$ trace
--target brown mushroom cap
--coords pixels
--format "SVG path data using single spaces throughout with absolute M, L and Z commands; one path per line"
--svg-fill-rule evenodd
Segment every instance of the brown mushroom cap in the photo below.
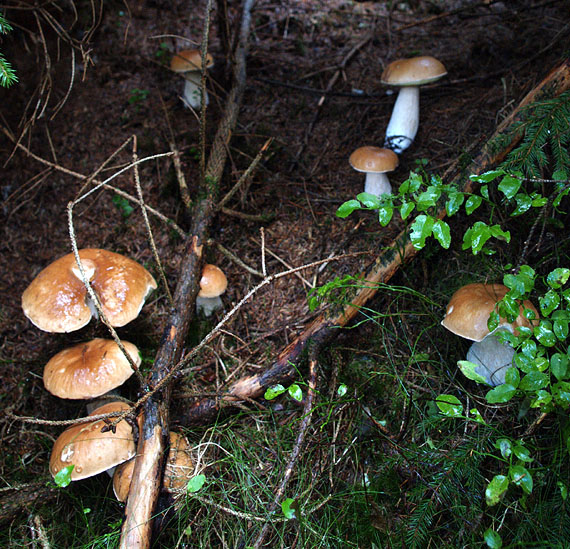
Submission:
M 382 73 L 381 79 L 382 83 L 397 86 L 418 86 L 433 82 L 446 75 L 447 71 L 444 65 L 432 56 L 421 56 L 411 58 L 397 60 L 389 64 Z
M 88 304 L 88 295 L 73 254 L 66 254 L 41 271 L 24 292 L 22 296 L 22 306 L 25 314 L 35 326 L 45 331 L 62 333 L 78 330 L 86 325 L 93 314 Z M 138 316 L 148 293 L 157 287 L 155 280 L 149 272 L 137 262 L 119 254 L 100 249 L 84 249 L 79 251 L 81 262 L 93 288 L 99 297 L 104 312 L 111 324 L 118 327 L 126 324 Z
M 194 71 L 200 71 L 202 67 L 201 52 L 198 48 L 191 50 L 185 50 L 175 53 L 171 61 L 171 69 L 175 72 L 182 73 Z M 206 55 L 206 68 L 210 68 L 214 63 L 212 55 L 208 53 Z
M 52 357 L 45 367 L 43 377 L 45 388 L 52 394 L 61 398 L 76 399 L 87 399 L 97 397 L 123 384 L 134 372 L 130 364 L 114 340 L 95 339 L 64 350 Z M 133 343 L 122 341 L 123 345 L 134 363 L 138 366 L 142 362 L 137 348 Z
M 57 439 L 51 453 L 49 466 L 50 472 L 54 477 L 62 469 L 67 466 L 74 465 L 71 475 L 71 481 L 80 480 L 95 475 L 130 459 L 135 455 L 135 444 L 131 427 L 127 421 L 123 420 L 118 423 L 114 432 L 110 430 L 104 433 L 100 430 L 107 424 L 102 420 L 97 420 L 88 423 L 76 424 L 66 429 Z M 112 402 L 102 406 L 94 411 L 90 416 L 126 410 L 130 407 L 125 402 Z
M 206 264 L 203 269 L 200 281 L 200 290 L 198 294 L 199 297 L 208 298 L 214 298 L 219 296 L 224 293 L 227 288 L 228 282 L 226 276 L 220 268 L 211 264 Z
M 446 314 L 441 324 L 447 329 L 456 334 L 467 339 L 479 342 L 490 333 L 487 324 L 490 315 L 494 309 L 496 303 L 502 299 L 508 292 L 508 288 L 501 284 L 492 284 L 474 283 L 462 287 L 454 293 L 447 307 Z M 523 314 L 524 309 L 529 309 L 533 311 L 537 320 L 539 316 L 538 312 L 529 300 L 525 300 L 520 307 L 520 314 L 514 322 L 510 323 L 505 319 L 501 318 L 499 327 L 507 327 L 516 334 L 519 326 L 532 327 L 531 322 Z
M 357 171 L 371 173 L 383 173 L 395 170 L 399 163 L 399 158 L 392 150 L 373 146 L 364 146 L 357 149 L 350 155 L 349 160 L 350 165 Z
M 168 491 L 174 491 L 183 490 L 192 476 L 194 469 L 194 463 L 190 454 L 190 446 L 185 437 L 177 433 L 169 432 L 170 448 L 164 474 L 163 486 Z M 113 476 L 113 487 L 114 493 L 117 499 L 122 502 L 126 501 L 130 487 L 132 476 L 134 470 L 135 460 L 131 459 L 117 467 Z

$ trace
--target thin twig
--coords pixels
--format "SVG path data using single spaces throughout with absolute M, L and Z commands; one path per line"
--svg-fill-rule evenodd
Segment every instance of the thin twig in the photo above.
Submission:
M 148 387 L 138 367 L 131 356 L 126 350 L 116 331 L 107 318 L 105 314 L 99 297 L 93 289 L 87 276 L 80 258 L 73 222 L 73 209 L 76 204 L 86 196 L 84 195 L 73 201 L 69 202 L 67 207 L 68 217 L 68 230 L 73 252 L 81 277 L 83 283 L 91 300 L 96 308 L 101 320 L 107 327 L 112 337 L 129 363 L 137 378 L 143 391 L 147 391 Z
M 137 141 L 136 136 L 133 136 L 133 160 L 135 185 L 140 204 L 141 204 L 141 211 L 147 232 L 149 242 L 159 274 L 163 284 L 170 306 L 173 306 L 173 300 L 158 252 L 146 210 L 140 181 L 137 162 L 138 158 L 136 150 L 137 148 Z
M 248 181 L 251 175 L 261 160 L 265 152 L 269 147 L 274 139 L 270 137 L 265 143 L 244 173 L 241 176 L 237 182 L 232 188 L 220 201 L 217 206 L 217 209 L 220 210 L 233 196 L 242 185 Z
M 214 245 L 218 250 L 221 253 L 231 261 L 235 263 L 251 274 L 255 276 L 263 278 L 264 274 L 248 265 L 236 255 L 231 251 L 218 242 L 215 242 L 211 239 L 207 241 L 207 245 Z
M 305 401 L 302 420 L 296 442 L 284 472 L 282 480 L 275 494 L 273 501 L 268 510 L 268 515 L 272 514 L 278 506 L 282 499 L 304 444 L 307 431 L 311 421 L 317 376 L 316 374 L 317 360 L 315 356 L 311 356 L 309 360 L 309 375 L 307 395 Z M 254 548 L 259 549 L 263 544 L 268 532 L 268 530 L 273 521 L 266 522 L 253 545 Z
M 41 163 L 73 177 L 83 180 L 89 180 L 89 177 L 47 160 L 35 154 L 22 144 L 16 140 L 6 128 L 1 128 L 2 132 L 15 144 L 16 148 L 20 148 L 29 156 Z M 91 180 L 90 183 L 98 187 L 106 188 L 111 190 L 117 194 L 140 206 L 139 200 L 128 193 L 107 183 L 131 167 L 130 165 L 103 182 L 96 180 Z M 161 213 L 150 206 L 146 205 L 145 209 L 158 218 L 184 238 L 186 237 L 186 232 L 174 222 Z M 156 154 L 139 160 L 138 164 L 162 157 L 172 156 L 173 152 L 169 152 Z

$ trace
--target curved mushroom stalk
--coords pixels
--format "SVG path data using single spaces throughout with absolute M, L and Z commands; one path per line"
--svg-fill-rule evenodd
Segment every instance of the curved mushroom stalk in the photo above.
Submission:
M 496 386 L 504 384 L 507 370 L 513 365 L 513 359 L 515 352 L 508 342 L 502 343 L 497 336 L 497 330 L 485 337 L 482 341 L 473 343 L 469 349 L 467 356 L 467 360 L 477 365 L 475 372 L 484 377 L 489 385 Z
M 385 147 L 393 150 L 395 153 L 400 154 L 411 145 L 417 133 L 419 125 L 419 86 L 405 86 L 400 88 L 386 132 Z
M 385 173 L 372 173 L 370 172 L 366 174 L 364 192 L 378 196 L 380 196 L 383 194 L 392 194 L 392 188 L 388 178 Z
M 201 74 L 198 72 L 193 72 L 185 74 L 185 83 L 183 95 L 183 102 L 187 108 L 200 109 L 201 107 Z M 207 91 L 205 90 L 204 97 L 205 105 L 209 105 L 209 99 Z

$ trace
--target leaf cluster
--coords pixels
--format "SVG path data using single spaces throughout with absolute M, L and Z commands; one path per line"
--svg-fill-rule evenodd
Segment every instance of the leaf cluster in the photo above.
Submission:
M 10 63 L 6 59 L 0 51 L 0 87 L 9 87 L 14 83 L 18 81 L 17 76 Z M 13 30 L 12 26 L 9 23 L 6 19 L 4 15 L 0 12 L 0 34 L 5 34 Z

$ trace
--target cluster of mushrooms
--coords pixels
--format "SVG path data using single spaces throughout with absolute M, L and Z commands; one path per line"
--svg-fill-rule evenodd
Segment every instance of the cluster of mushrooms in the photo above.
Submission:
M 507 294 L 508 288 L 502 284 L 494 283 L 489 284 L 479 283 L 473 283 L 462 287 L 454 293 L 448 305 L 444 319 L 441 323 L 446 329 L 459 336 L 474 342 L 469 349 L 466 359 L 476 365 L 475 372 L 484 378 L 489 385 L 496 386 L 505 383 L 505 376 L 508 369 L 513 365 L 514 349 L 509 343 L 500 341 L 499 334 L 506 330 L 518 336 L 518 327 L 526 327 L 531 328 L 538 323 L 539 315 L 537 309 L 530 301 L 526 300 L 519 306 L 519 315 L 512 323 L 501 317 L 498 327 L 490 333 L 487 325 L 490 315 L 495 309 L 496 304 Z
M 447 74 L 445 66 L 432 56 L 420 56 L 412 58 L 397 60 L 389 64 L 383 72 L 381 79 L 383 84 L 399 87 L 399 91 L 386 132 L 384 147 L 370 146 L 364 146 L 357 149 L 350 156 L 349 163 L 357 171 L 366 173 L 364 192 L 378 196 L 392 193 L 392 189 L 387 173 L 395 170 L 399 163 L 398 156 L 411 145 L 417 133 L 419 125 L 419 90 L 422 85 L 433 83 Z
M 127 402 L 117 399 L 116 389 L 128 380 L 141 363 L 140 352 L 134 344 L 122 340 L 123 351 L 115 341 L 97 338 L 61 351 L 50 359 L 44 369 L 43 379 L 45 388 L 55 396 L 66 399 L 91 399 L 87 405 L 89 416 L 99 416 L 92 421 L 73 425 L 65 430 L 57 439 L 51 453 L 49 468 L 53 476 L 66 467 L 73 466 L 70 475 L 71 480 L 81 480 L 106 471 L 112 476 L 114 493 L 119 501 L 126 501 L 133 470 L 136 445 L 132 424 L 123 419 L 110 430 L 108 421 L 100 419 L 101 415 L 124 412 L 130 408 Z M 145 268 L 135 261 L 116 253 L 100 249 L 83 249 L 78 252 L 81 269 L 73 253 L 61 257 L 40 272 L 22 294 L 22 307 L 25 315 L 40 330 L 55 333 L 66 333 L 78 330 L 87 325 L 93 316 L 98 317 L 97 307 L 93 303 L 84 281 L 88 281 L 95 293 L 103 313 L 112 327 L 121 327 L 138 317 L 148 295 L 157 287 L 155 279 Z M 170 491 L 184 489 L 194 469 L 189 444 L 182 435 L 170 432 L 170 448 L 165 471 L 164 488 Z M 207 314 L 221 305 L 220 296 L 227 288 L 227 279 L 221 270 L 213 265 L 205 265 L 200 284 L 200 299 L 204 302 L 196 306 Z

